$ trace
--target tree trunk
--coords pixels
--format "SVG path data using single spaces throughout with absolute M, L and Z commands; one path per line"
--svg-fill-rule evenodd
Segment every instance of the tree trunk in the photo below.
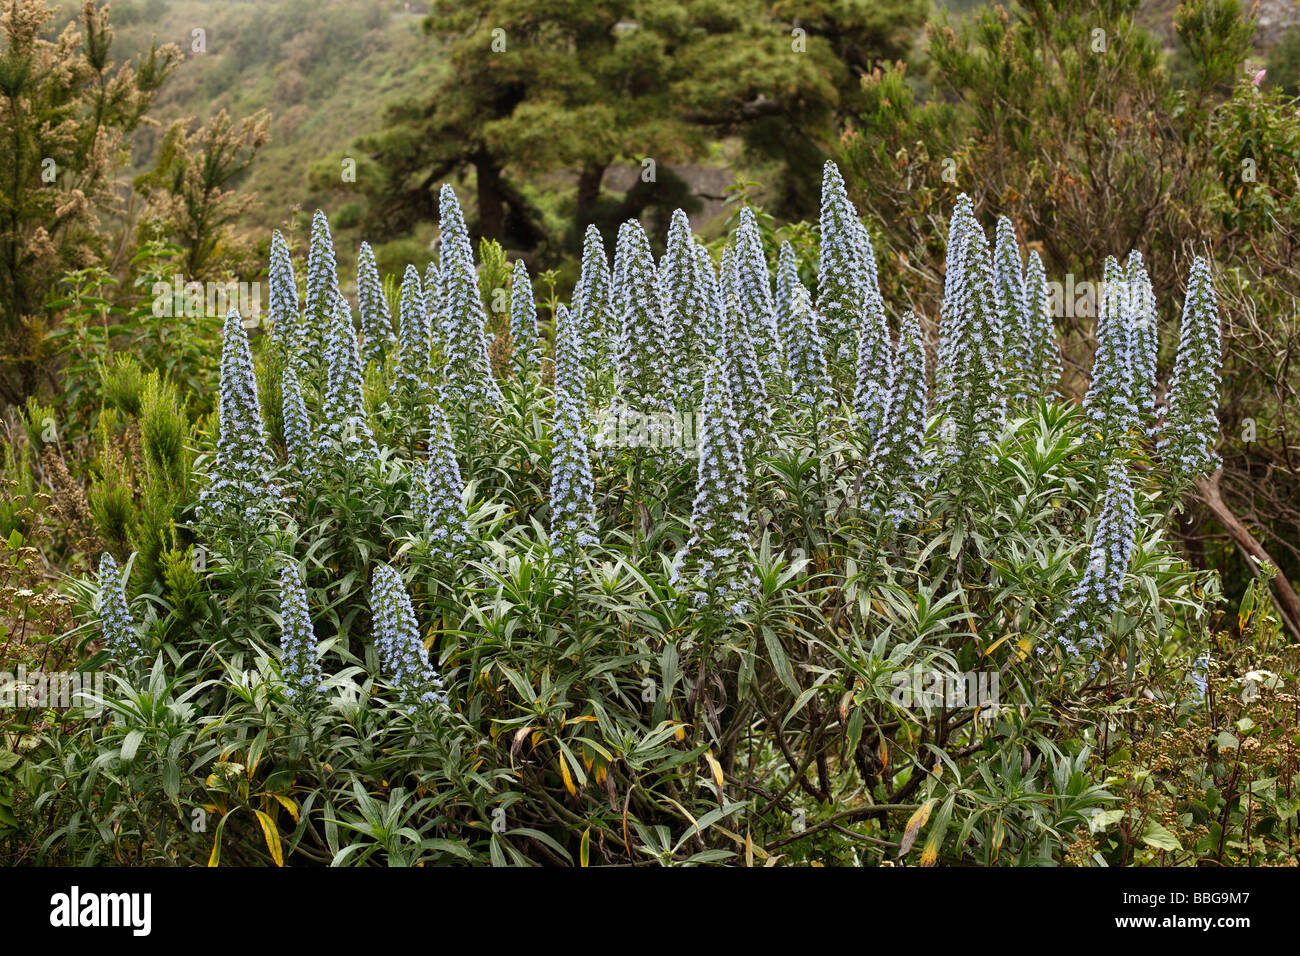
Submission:
M 478 207 L 481 233 L 484 238 L 496 240 L 500 243 L 504 238 L 504 200 L 501 187 L 501 171 L 493 158 L 484 151 L 480 151 L 474 160 L 477 175 Z
M 1266 562 L 1275 568 L 1279 566 L 1223 501 L 1220 491 L 1222 469 L 1218 469 L 1212 476 L 1197 479 L 1195 486 L 1201 499 L 1241 551 L 1261 564 Z M 1280 570 L 1271 580 L 1276 599 L 1275 604 L 1283 621 L 1294 640 L 1300 641 L 1300 598 L 1285 575 Z

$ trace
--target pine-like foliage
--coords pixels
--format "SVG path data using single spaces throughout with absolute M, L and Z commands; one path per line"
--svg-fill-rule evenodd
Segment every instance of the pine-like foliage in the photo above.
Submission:
M 541 344 L 537 328 L 537 312 L 531 280 L 523 260 L 515 260 L 510 289 L 510 320 L 514 351 L 514 360 L 517 366 L 523 370 L 536 369 L 541 362 Z
M 104 646 L 116 660 L 128 661 L 141 653 L 137 628 L 126 601 L 123 577 L 112 555 L 104 551 L 101 557 L 98 579 L 99 591 L 99 610 Z
M 1059 388 L 1062 372 L 1060 349 L 1056 339 L 1050 292 L 1044 267 L 1039 253 L 1033 250 L 1030 254 L 1025 276 L 1025 291 L 1030 339 L 1029 369 L 1030 373 L 1028 388 L 1031 395 L 1051 395 Z
M 379 563 L 372 574 L 370 602 L 372 611 L 374 644 L 383 674 L 402 694 L 404 701 L 411 712 L 426 706 L 445 705 L 446 699 L 442 692 L 443 682 L 430 662 L 407 591 L 398 573 L 387 564 Z
M 1126 289 L 1131 317 L 1133 356 L 1133 404 L 1138 409 L 1139 422 L 1149 436 L 1153 431 L 1155 414 L 1154 405 L 1158 350 L 1158 316 L 1154 291 L 1140 252 L 1134 250 L 1130 254 L 1125 266 Z
M 909 312 L 902 320 L 893 368 L 889 403 L 880 435 L 873 447 L 868 470 L 876 484 L 879 513 L 895 524 L 919 518 L 925 490 L 930 480 L 930 457 L 925 448 L 925 435 L 928 417 L 926 357 L 919 317 Z
M 277 498 L 270 477 L 274 463 L 265 438 L 254 368 L 247 336 L 239 312 L 233 309 L 227 314 L 224 326 L 220 380 L 220 425 L 216 456 L 209 485 L 201 494 L 200 509 L 214 517 L 230 522 L 255 524 Z
M 1218 408 L 1221 356 L 1221 342 L 1218 309 L 1208 264 L 1204 258 L 1196 257 L 1191 270 L 1181 320 L 1178 350 L 1168 389 L 1168 400 L 1157 446 L 1176 488 L 1218 468 L 1220 461 L 1216 448 L 1219 433 Z
M 993 256 L 993 289 L 996 306 L 1004 333 L 1003 364 L 1009 398 L 1020 404 L 1040 394 L 1036 384 L 1037 371 L 1034 365 L 1035 337 L 1039 334 L 1034 325 L 1020 257 L 1020 248 L 1012 225 L 1008 217 L 1002 216 L 997 220 Z
M 440 195 L 441 234 L 440 258 L 445 320 L 441 344 L 444 348 L 444 380 L 440 388 L 439 401 L 449 413 L 454 409 L 458 414 L 468 417 L 499 407 L 500 393 L 491 374 L 485 333 L 486 319 L 469 237 L 455 192 L 449 185 L 443 185 Z
M 304 399 L 298 375 L 294 365 L 290 364 L 283 370 L 281 383 L 283 429 L 289 464 L 306 480 L 316 475 L 315 460 L 317 450 L 311 422 Z
M 425 525 L 432 559 L 451 567 L 462 556 L 468 537 L 464 488 L 448 419 L 440 405 L 433 401 L 430 405 L 430 438 L 427 464 L 416 463 L 412 479 L 413 509 L 417 518 Z
M 313 217 L 308 256 L 306 298 L 303 322 L 304 331 L 310 334 L 312 340 L 304 345 L 304 350 L 314 353 L 328 337 L 333 308 L 333 301 L 338 288 L 336 257 L 328 221 L 323 211 L 317 210 Z
M 1002 330 L 993 293 L 992 265 L 987 237 L 975 218 L 969 198 L 964 193 L 958 199 L 950 225 L 944 295 L 941 314 L 937 392 L 938 409 L 943 418 L 946 459 L 964 471 L 987 459 L 1005 418 L 1005 398 L 1002 388 Z
M 380 279 L 374 254 L 369 242 L 361 242 L 357 262 L 357 287 L 358 301 L 364 345 L 363 358 L 365 362 L 383 367 L 386 353 L 393 340 L 392 318 Z
M 751 208 L 747 206 L 741 210 L 738 227 L 734 235 L 737 303 L 768 378 L 774 382 L 782 375 L 782 342 L 778 327 L 770 276 L 757 221 Z
M 1072 594 L 1068 609 L 1055 623 L 1055 633 L 1068 654 L 1077 655 L 1081 649 L 1099 648 L 1104 640 L 1114 613 L 1119 608 L 1125 578 L 1135 545 L 1137 524 L 1136 508 L 1131 480 L 1122 462 L 1113 462 L 1108 469 L 1106 486 L 1089 550 L 1088 564 L 1082 579 Z
M 1131 431 L 1138 425 L 1138 410 L 1135 402 L 1132 315 L 1123 271 L 1114 257 L 1106 257 L 1103 287 L 1098 303 L 1097 348 L 1094 357 L 1091 381 L 1083 402 L 1083 409 L 1090 423 L 1090 430 L 1109 454 L 1117 454 L 1127 447 Z
M 791 393 L 795 401 L 810 408 L 814 416 L 820 421 L 833 395 L 826 357 L 826 345 L 817 313 L 812 307 L 810 294 L 796 276 L 793 281 L 788 310 L 782 317 L 783 326 L 787 331 L 787 356 Z
M 567 308 L 560 304 L 556 314 L 555 418 L 550 482 L 551 514 L 550 534 L 553 553 L 558 558 L 576 558 L 579 550 L 596 543 L 595 530 L 594 485 L 585 424 L 587 405 L 586 388 L 587 366 L 582 329 Z
M 272 236 L 268 274 L 268 321 L 270 325 L 273 345 L 282 356 L 296 356 L 301 348 L 303 328 L 293 264 L 286 240 L 277 229 Z
M 593 388 L 597 385 L 601 373 L 615 357 L 615 330 L 611 306 L 611 281 L 610 270 L 602 237 L 595 225 L 589 225 L 585 233 L 580 276 L 573 298 L 573 308 L 585 342 L 584 350 L 589 362 L 588 377 Z M 597 397 L 594 392 L 589 397 L 593 399 Z
M 648 239 L 639 222 L 631 221 L 625 234 L 627 238 L 622 280 L 622 304 L 617 363 L 621 395 L 632 408 L 644 412 L 668 407 L 673 394 L 669 389 L 672 377 L 667 368 L 666 344 L 670 336 L 657 274 Z
M 431 333 L 427 299 L 418 270 L 413 266 L 408 264 L 405 270 L 399 296 L 399 378 L 417 392 L 425 381 L 429 364 L 429 352 Z
M 318 655 L 318 647 L 309 613 L 306 594 L 296 564 L 290 560 L 283 566 L 280 581 L 281 619 L 281 675 L 290 698 L 298 699 L 321 691 L 323 678 Z
M 351 308 L 341 294 L 336 294 L 328 333 L 326 353 L 327 379 L 323 403 L 321 437 L 327 438 L 335 444 L 346 461 L 355 462 L 363 455 L 373 458 L 378 451 L 365 407 L 363 380 L 356 332 L 352 321 Z
M 743 441 L 729 379 L 727 355 L 718 353 L 707 374 L 698 428 L 699 454 L 696 491 L 691 518 L 691 536 L 674 564 L 672 582 L 678 582 L 689 563 L 696 604 L 732 618 L 744 614 L 753 595 L 756 580 L 753 566 Z

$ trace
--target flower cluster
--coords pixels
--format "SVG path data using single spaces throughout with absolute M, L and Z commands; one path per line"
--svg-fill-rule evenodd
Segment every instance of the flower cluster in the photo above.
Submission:
M 712 329 L 715 354 L 725 361 L 733 414 L 740 425 L 741 449 L 752 454 L 771 431 L 771 417 L 767 387 L 748 326 L 737 303 L 737 285 L 736 264 L 733 249 L 728 248 L 724 252 L 715 292 L 711 264 L 705 277 L 706 293 L 711 302 L 708 328 Z
M 1089 550 L 1088 564 L 1082 579 L 1073 592 L 1068 608 L 1056 621 L 1053 630 L 1068 654 L 1075 656 L 1083 649 L 1096 649 L 1101 646 L 1114 613 L 1120 606 L 1123 585 L 1135 546 L 1137 518 L 1132 482 L 1124 465 L 1120 461 L 1109 465 L 1106 486 Z
M 322 691 L 322 671 L 318 656 L 318 647 L 308 610 L 307 599 L 296 564 L 290 560 L 283 567 L 280 580 L 281 614 L 281 674 L 290 697 L 299 698 Z
M 405 270 L 399 296 L 399 318 L 398 355 L 399 379 L 418 393 L 428 371 L 431 334 L 427 295 L 422 286 L 420 275 L 414 266 L 408 264 Z
M 1149 436 L 1154 432 L 1154 399 L 1156 387 L 1158 344 L 1158 318 L 1155 295 L 1140 252 L 1133 250 L 1130 254 L 1125 266 L 1125 287 L 1130 316 L 1133 362 L 1133 391 L 1132 402 L 1137 409 L 1141 425 Z
M 559 305 L 556 316 L 555 421 L 550 484 L 551 508 L 551 542 L 554 556 L 576 558 L 578 551 L 595 543 L 594 485 L 585 426 L 586 396 L 584 341 L 576 320 L 565 306 Z
M 1030 254 L 1025 276 L 1025 291 L 1027 307 L 1027 330 L 1030 337 L 1028 369 L 1028 389 L 1030 395 L 1050 394 L 1059 387 L 1062 374 L 1060 351 L 1056 338 L 1050 293 L 1045 270 L 1039 253 L 1033 250 Z
M 272 342 L 281 355 L 295 356 L 302 345 L 302 321 L 293 266 L 287 243 L 280 231 L 276 229 L 272 236 L 268 274 L 268 318 L 271 328 Z
M 823 410 L 833 398 L 825 351 L 826 347 L 818 316 L 812 306 L 809 292 L 795 275 L 791 280 L 791 287 L 788 311 L 782 313 L 782 322 L 788 330 L 787 355 L 792 396 L 798 402 L 810 408 L 817 419 L 821 419 Z
M 1219 459 L 1216 451 L 1219 429 L 1217 414 L 1221 357 L 1221 344 L 1218 310 L 1207 261 L 1199 257 L 1194 261 L 1188 283 L 1181 322 L 1179 343 L 1173 373 L 1169 384 L 1167 405 L 1157 447 L 1177 488 L 1218 467 Z
M 915 519 L 921 514 L 921 499 L 929 478 L 930 460 L 925 448 L 925 434 L 928 417 L 926 362 L 924 344 L 919 318 L 912 313 L 902 319 L 893 368 L 889 402 L 880 434 L 874 445 L 868 470 L 876 483 L 878 511 L 887 520 L 896 524 Z
M 537 368 L 541 360 L 541 345 L 537 327 L 537 310 L 530 278 L 523 260 L 515 260 L 510 289 L 510 311 L 511 331 L 514 347 L 514 358 L 517 365 L 524 370 Z
M 614 325 L 611 309 L 611 281 L 609 265 L 603 241 L 598 229 L 593 225 L 587 227 L 584 240 L 580 277 L 574 292 L 572 308 L 584 339 L 584 353 L 587 357 L 589 383 L 596 383 L 601 371 L 614 357 L 610 344 Z
M 685 405 L 691 401 L 691 384 L 697 380 L 696 372 L 700 363 L 700 332 L 708 306 L 704 303 L 703 284 L 696 242 L 684 212 L 677 210 L 672 217 L 665 254 L 660 260 L 657 273 L 665 314 L 665 327 L 673 337 L 666 344 L 666 353 L 676 359 L 666 367 L 673 380 L 666 385 L 670 395 Z
M 100 601 L 100 616 L 105 647 L 114 658 L 125 661 L 141 653 L 137 628 L 129 610 L 125 595 L 123 577 L 113 557 L 106 552 L 101 555 L 98 578 Z
M 295 468 L 305 481 L 314 478 L 316 474 L 315 463 L 316 448 L 312 425 L 303 396 L 298 374 L 294 365 L 290 363 L 284 370 L 281 384 L 283 430 L 289 464 Z
M 228 312 L 224 325 L 220 380 L 220 422 L 216 456 L 209 484 L 200 495 L 200 511 L 219 521 L 257 525 L 278 497 L 271 481 L 273 460 L 265 438 L 254 367 L 247 336 L 240 314 L 233 309 Z
M 440 253 L 441 281 L 444 314 L 439 344 L 443 351 L 444 375 L 438 399 L 446 409 L 454 408 L 467 416 L 488 408 L 499 408 L 501 394 L 490 372 L 485 330 L 486 318 L 468 232 L 454 190 L 445 184 L 440 193 L 441 236 Z
M 426 464 L 416 463 L 412 478 L 413 511 L 426 527 L 431 559 L 452 566 L 462 553 L 467 539 L 467 513 L 464 501 L 464 487 L 448 420 L 442 407 L 436 402 L 430 402 L 430 431 L 428 459 Z
M 364 348 L 363 357 L 366 364 L 384 365 L 386 352 L 393 342 L 392 318 L 379 276 L 374 254 L 369 242 L 362 242 L 359 249 L 357 264 L 357 294 Z
M 1114 257 L 1106 257 L 1103 290 L 1098 306 L 1097 348 L 1094 358 L 1091 381 L 1083 403 L 1083 409 L 1103 447 L 1110 454 L 1116 454 L 1123 449 L 1132 431 L 1138 425 L 1138 409 L 1135 402 L 1132 314 L 1123 271 Z
M 734 293 L 750 337 L 764 365 L 764 372 L 770 381 L 779 379 L 782 373 L 782 345 L 772 293 L 770 277 L 759 228 L 752 209 L 747 206 L 741 210 L 738 227 L 734 235 L 736 282 Z
M 427 650 L 420 637 L 419 628 L 409 596 L 399 574 L 390 565 L 379 563 L 372 574 L 370 600 L 372 613 L 374 645 L 382 671 L 389 681 L 401 692 L 410 712 L 426 707 L 446 704 L 442 680 L 430 662 Z
M 308 255 L 304 331 L 310 333 L 314 344 L 324 343 L 327 339 L 334 306 L 334 299 L 338 291 L 336 257 L 329 225 L 325 214 L 319 208 L 313 215 Z
M 337 448 L 345 461 L 356 462 L 363 456 L 374 458 L 378 451 L 365 407 L 364 388 L 356 331 L 352 319 L 351 308 L 340 293 L 334 297 L 325 355 L 327 370 L 326 388 L 323 402 L 321 436 L 329 439 Z
M 1009 398 L 1021 403 L 1038 394 L 1035 380 L 1037 371 L 1034 361 L 1036 330 L 1020 257 L 1020 248 L 1009 218 L 1002 216 L 997 220 L 993 253 L 993 291 L 995 304 L 1004 333 L 1004 369 L 1006 373 Z
M 667 407 L 674 376 L 669 366 L 676 357 L 668 354 L 667 347 L 671 334 L 649 241 L 639 222 L 630 221 L 620 233 L 620 246 L 624 256 L 615 275 L 615 304 L 620 306 L 617 369 L 621 392 L 631 407 L 642 412 Z

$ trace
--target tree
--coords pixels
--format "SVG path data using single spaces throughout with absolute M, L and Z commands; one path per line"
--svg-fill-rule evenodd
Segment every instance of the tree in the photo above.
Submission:
M 79 26 L 70 22 L 55 40 L 43 36 L 55 12 L 44 0 L 8 0 L 0 10 L 0 167 L 6 171 L 0 186 L 0 371 L 0 396 L 15 403 L 34 389 L 39 372 L 44 335 L 50 314 L 45 304 L 52 284 L 66 271 L 95 264 L 104 241 L 97 231 L 100 214 L 115 207 L 115 176 L 126 161 L 125 138 L 143 123 L 156 92 L 181 58 L 175 45 L 154 46 L 132 66 L 110 61 L 112 38 L 107 7 L 97 8 L 93 0 L 84 2 Z
M 778 3 L 683 0 L 668 4 L 623 0 L 598 5 L 565 0 L 538 3 L 515 0 L 435 1 L 424 28 L 447 43 L 448 77 L 425 101 L 401 103 L 390 111 L 385 131 L 365 141 L 387 176 L 376 194 L 375 219 L 391 230 L 434 217 L 438 182 L 468 168 L 475 176 L 480 231 L 486 236 L 530 249 L 549 236 L 542 215 L 521 184 L 521 177 L 563 169 L 577 174 L 567 243 L 576 249 L 589 222 L 611 227 L 665 199 L 673 165 L 698 157 L 715 138 L 739 133 L 756 153 L 806 172 L 822 162 L 822 150 L 834 141 L 837 120 L 851 105 L 872 55 L 900 55 L 908 28 L 919 23 L 923 7 L 915 0 L 890 0 L 888 4 L 814 3 L 812 21 L 789 21 Z M 601 184 L 607 168 L 620 161 L 642 164 L 642 178 L 620 204 L 604 203 Z M 806 209 L 816 196 L 803 196 Z

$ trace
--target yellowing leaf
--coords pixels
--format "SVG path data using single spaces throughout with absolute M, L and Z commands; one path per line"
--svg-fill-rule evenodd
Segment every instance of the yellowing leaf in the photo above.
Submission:
M 298 805 L 292 798 L 279 794 L 271 794 L 289 812 L 295 823 L 299 822 L 299 810 Z
M 935 800 L 930 799 L 917 808 L 908 820 L 903 837 L 900 843 L 899 857 L 904 857 L 913 845 L 920 830 L 928 820 Z
M 585 868 L 589 866 L 590 848 L 590 826 L 583 833 L 580 844 L 580 867 Z
M 571 796 L 576 796 L 576 789 L 567 763 L 562 753 L 558 756 L 563 782 L 566 789 Z
M 266 844 L 277 867 L 283 867 L 283 854 L 280 839 L 273 820 L 265 812 L 254 810 L 263 831 Z

